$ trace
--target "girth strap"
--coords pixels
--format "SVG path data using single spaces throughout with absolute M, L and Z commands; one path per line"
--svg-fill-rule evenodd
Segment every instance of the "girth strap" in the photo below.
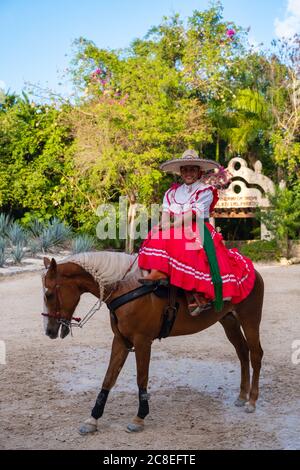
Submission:
M 107 303 L 107 307 L 108 307 L 110 311 L 115 311 L 116 309 L 129 302 L 153 292 L 157 289 L 157 285 L 142 285 L 144 286 L 139 287 L 120 296 L 113 300 L 109 303 Z
M 107 306 L 110 311 L 111 318 L 115 326 L 116 331 L 117 335 L 121 338 L 126 348 L 130 351 L 134 351 L 133 344 L 124 336 L 123 336 L 118 327 L 118 319 L 115 310 L 125 304 L 129 302 L 137 299 L 150 293 L 155 291 L 158 287 L 155 285 L 144 285 L 139 287 L 120 296 L 113 300 L 109 303 L 107 303 Z
M 158 337 L 158 339 L 164 338 L 168 337 L 171 331 L 175 321 L 178 312 L 179 304 L 176 300 L 177 296 L 177 287 L 170 284 L 168 292 L 168 303 L 165 307 L 163 312 L 161 328 Z

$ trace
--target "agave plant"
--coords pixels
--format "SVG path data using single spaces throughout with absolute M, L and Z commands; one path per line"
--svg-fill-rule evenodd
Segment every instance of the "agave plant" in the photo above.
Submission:
M 5 264 L 7 259 L 7 255 L 5 251 L 0 251 L 0 267 L 3 267 Z
M 54 241 L 52 232 L 47 228 L 45 228 L 39 238 L 40 238 L 40 243 L 41 249 L 43 252 L 47 252 L 54 244 Z
M 43 249 L 41 247 L 41 242 L 40 238 L 36 237 L 34 237 L 29 240 L 28 245 L 29 252 L 33 254 L 34 255 Z
M 57 218 L 53 218 L 51 222 L 49 222 L 48 226 L 44 228 L 40 236 L 41 245 L 42 251 L 47 251 L 51 248 L 55 246 L 60 246 L 67 240 L 71 237 L 72 231 L 70 227 L 61 222 Z
M 12 220 L 10 216 L 6 214 L 2 213 L 0 213 L 0 236 L 2 237 L 6 236 L 9 229 L 12 223 Z
M 53 236 L 57 239 L 58 243 L 58 244 L 62 243 L 67 240 L 72 236 L 72 231 L 71 227 L 65 224 L 55 217 L 49 222 L 49 226 L 48 226 L 51 230 L 53 234 Z
M 37 218 L 34 218 L 29 222 L 28 227 L 29 232 L 35 237 L 39 237 L 43 231 L 46 225 Z
M 17 222 L 13 222 L 8 228 L 7 232 L 7 236 L 10 241 L 13 245 L 16 245 L 22 243 L 23 245 L 26 243 L 27 239 L 27 234 L 23 227 Z
M 95 246 L 95 241 L 91 236 L 83 234 L 76 237 L 72 240 L 72 244 L 71 248 L 73 253 L 79 253 L 89 251 Z
M 5 239 L 1 237 L 0 240 L 0 267 L 3 267 L 5 263 L 7 258 L 6 247 L 6 241 Z
M 11 248 L 11 255 L 15 263 L 21 263 L 22 260 L 25 254 L 24 245 L 21 241 Z

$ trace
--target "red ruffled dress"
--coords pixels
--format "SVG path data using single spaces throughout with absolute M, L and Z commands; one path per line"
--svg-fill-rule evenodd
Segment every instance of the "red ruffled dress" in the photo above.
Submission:
M 211 186 L 198 181 L 191 185 L 180 185 L 174 184 L 165 194 L 163 204 L 163 211 L 173 215 L 183 214 L 187 211 L 191 211 L 196 214 L 198 222 L 193 221 L 190 229 L 185 229 L 181 227 L 158 231 L 154 228 L 140 247 L 138 263 L 140 268 L 147 270 L 155 269 L 167 273 L 171 283 L 188 291 L 194 291 L 203 293 L 207 299 L 215 300 L 214 287 L 210 273 L 210 269 L 207 257 L 203 247 L 201 225 L 199 217 L 206 220 L 218 200 L 217 190 Z M 233 303 L 238 303 L 248 296 L 254 285 L 255 273 L 252 261 L 239 253 L 237 249 L 227 249 L 224 244 L 222 235 L 216 231 L 210 223 L 203 220 L 210 233 L 214 244 L 223 286 L 223 299 L 231 298 Z

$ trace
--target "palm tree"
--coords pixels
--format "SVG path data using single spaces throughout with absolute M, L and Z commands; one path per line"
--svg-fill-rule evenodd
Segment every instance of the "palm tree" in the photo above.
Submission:
M 242 155 L 253 165 L 258 158 L 263 158 L 265 154 L 264 149 L 269 139 L 273 121 L 273 118 L 270 105 L 265 97 L 261 92 L 250 89 L 241 89 L 232 102 L 232 109 L 228 111 L 227 122 L 230 125 L 223 128 L 223 135 L 227 138 L 228 144 L 228 149 L 230 154 L 238 154 Z

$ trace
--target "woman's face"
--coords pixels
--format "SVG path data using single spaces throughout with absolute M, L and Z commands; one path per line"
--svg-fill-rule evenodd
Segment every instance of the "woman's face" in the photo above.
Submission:
M 189 185 L 195 183 L 201 176 L 202 172 L 198 166 L 182 166 L 180 169 L 181 176 L 185 184 Z

